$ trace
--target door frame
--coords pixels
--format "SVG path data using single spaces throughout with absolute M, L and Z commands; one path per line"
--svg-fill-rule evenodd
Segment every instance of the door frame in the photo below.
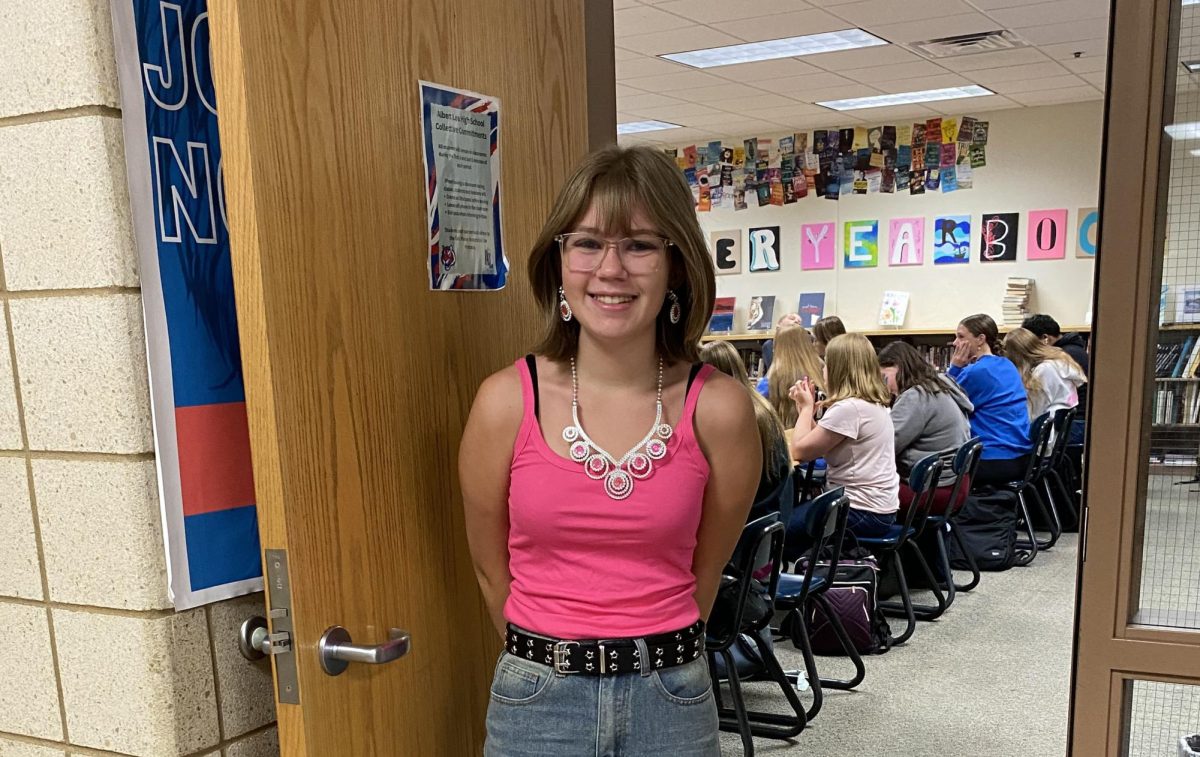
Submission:
M 1171 141 L 1163 138 L 1163 125 L 1173 117 L 1175 86 L 1173 19 L 1180 11 L 1180 0 L 1112 0 L 1100 192 L 1100 252 L 1097 261 L 1085 492 L 1076 614 L 1077 625 L 1068 755 L 1122 755 L 1131 702 L 1129 680 L 1200 684 L 1200 633 L 1133 624 L 1140 585 L 1145 500 L 1147 478 L 1154 356 L 1158 333 L 1157 315 L 1165 229 Z

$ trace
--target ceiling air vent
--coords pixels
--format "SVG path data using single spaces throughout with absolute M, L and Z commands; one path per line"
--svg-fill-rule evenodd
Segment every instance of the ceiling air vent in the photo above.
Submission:
M 1014 49 L 1029 46 L 1026 42 L 1007 30 L 996 30 L 935 39 L 911 43 L 907 46 L 929 58 L 943 58 Z

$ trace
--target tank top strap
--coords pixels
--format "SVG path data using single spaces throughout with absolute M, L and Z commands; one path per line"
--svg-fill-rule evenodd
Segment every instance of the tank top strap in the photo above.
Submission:
M 689 382 L 683 410 L 678 427 L 685 429 L 690 433 L 692 428 L 692 421 L 699 396 L 707 379 L 715 369 L 711 364 L 699 364 L 698 370 L 694 365 Z
M 523 408 L 522 422 L 514 443 L 514 455 L 525 447 L 531 433 L 541 433 L 538 428 L 537 413 L 539 402 L 537 387 L 536 362 L 532 353 L 514 362 L 521 380 Z

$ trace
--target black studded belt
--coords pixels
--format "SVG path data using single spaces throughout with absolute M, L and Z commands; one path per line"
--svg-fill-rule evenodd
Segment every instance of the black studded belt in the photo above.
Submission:
M 640 672 L 645 664 L 654 670 L 691 663 L 705 653 L 704 623 L 698 622 L 678 631 L 642 637 L 599 640 L 561 640 L 532 635 L 508 624 L 506 638 L 506 651 L 512 655 L 533 661 L 553 668 L 556 674 L 593 676 L 612 675 Z

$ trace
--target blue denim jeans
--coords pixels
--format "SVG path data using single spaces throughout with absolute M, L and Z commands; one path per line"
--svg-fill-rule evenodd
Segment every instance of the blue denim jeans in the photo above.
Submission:
M 504 652 L 496 665 L 486 723 L 485 757 L 716 757 L 720 757 L 717 714 L 708 663 L 704 656 L 688 664 L 638 673 L 596 677 L 555 675 L 553 668 Z M 650 658 L 643 644 L 642 659 Z
M 887 535 L 890 529 L 896 522 L 895 512 L 883 515 L 850 507 L 847 519 L 847 529 L 856 535 L 865 538 L 881 538 Z

